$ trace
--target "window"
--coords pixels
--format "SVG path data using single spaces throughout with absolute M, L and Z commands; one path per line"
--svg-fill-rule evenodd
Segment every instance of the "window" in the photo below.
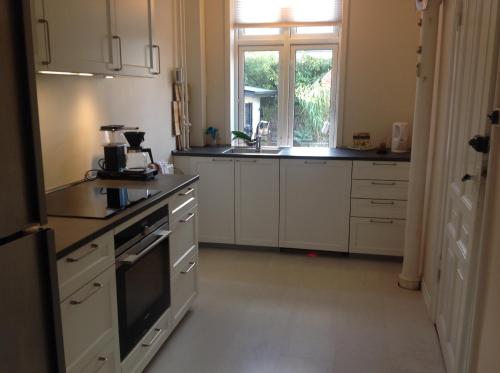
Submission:
M 329 147 L 335 146 L 337 133 L 338 69 L 342 8 L 342 0 L 296 0 L 290 3 L 290 9 L 284 9 L 274 12 L 267 7 L 265 12 L 259 11 L 270 1 L 256 0 L 233 0 L 235 4 L 233 13 L 236 51 L 237 119 L 236 123 L 237 129 L 251 136 L 260 128 L 266 128 L 262 133 L 262 144 L 268 146 Z

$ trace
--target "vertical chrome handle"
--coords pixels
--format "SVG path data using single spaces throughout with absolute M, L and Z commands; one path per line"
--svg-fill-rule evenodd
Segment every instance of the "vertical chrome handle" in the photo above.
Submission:
M 158 45 L 152 45 L 152 50 L 157 49 L 158 61 L 158 70 L 156 71 L 153 70 L 153 59 L 151 62 L 151 69 L 154 71 L 150 72 L 154 75 L 158 75 L 161 74 L 161 65 L 160 50 L 160 46 Z M 151 57 L 152 59 L 153 55 L 153 53 Z
M 92 284 L 94 290 L 92 290 L 83 298 L 79 300 L 70 300 L 70 304 L 73 305 L 78 305 L 83 303 L 93 295 L 103 288 L 103 284 L 99 283 L 100 282 L 96 282 Z
M 122 51 L 122 46 L 121 37 L 117 35 L 113 35 L 113 37 L 112 37 L 114 40 L 118 40 L 119 52 L 119 61 L 120 63 L 119 68 L 114 68 L 115 71 L 121 71 L 123 68 Z
M 84 258 L 89 255 L 100 247 L 98 244 L 92 243 L 90 245 L 88 250 L 84 251 L 84 253 L 79 256 L 68 257 L 66 260 L 68 262 L 73 263 L 71 262 L 76 262 Z
M 40 62 L 44 65 L 49 65 L 52 61 L 51 49 L 50 42 L 50 29 L 48 20 L 44 19 L 39 19 L 38 22 L 44 25 L 46 44 L 47 60 Z
M 151 340 L 149 342 L 143 343 L 142 344 L 143 347 L 149 347 L 158 339 L 162 332 L 162 329 L 158 328 L 155 328 L 155 334 Z

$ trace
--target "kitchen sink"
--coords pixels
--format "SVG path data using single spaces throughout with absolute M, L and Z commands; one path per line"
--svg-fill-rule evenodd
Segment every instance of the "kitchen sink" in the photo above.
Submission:
M 255 148 L 243 147 L 233 147 L 224 151 L 223 154 L 242 154 L 247 155 L 245 154 L 258 156 L 259 155 L 275 155 L 279 154 L 282 150 L 282 148 L 262 148 L 259 152 L 258 150 L 257 152 Z

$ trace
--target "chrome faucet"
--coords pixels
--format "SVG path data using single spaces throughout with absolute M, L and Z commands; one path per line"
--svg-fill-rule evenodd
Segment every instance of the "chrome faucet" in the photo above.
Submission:
M 261 150 L 261 143 L 262 135 L 261 131 L 267 123 L 267 122 L 260 121 L 257 125 L 254 137 L 255 149 L 256 152 L 260 152 Z

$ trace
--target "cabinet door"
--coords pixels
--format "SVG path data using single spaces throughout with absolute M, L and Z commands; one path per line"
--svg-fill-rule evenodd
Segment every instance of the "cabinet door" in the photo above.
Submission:
M 153 51 L 152 28 L 153 0 L 115 0 L 115 11 L 114 15 L 115 29 L 115 33 L 113 37 L 113 42 L 115 54 L 118 53 L 117 59 L 119 62 L 117 67 L 117 74 L 149 77 L 154 76 L 153 71 L 152 57 Z
M 113 0 L 33 0 L 35 39 L 37 43 L 36 54 L 38 71 L 45 70 L 51 71 L 97 73 L 107 74 L 111 72 L 112 65 L 110 17 Z
M 199 185 L 198 201 L 199 221 L 199 242 L 206 242 L 235 244 L 234 219 L 234 160 L 230 158 L 218 158 L 192 157 L 192 172 L 200 176 Z
M 351 176 L 352 161 L 282 160 L 280 164 L 280 246 L 284 247 L 346 252 L 348 248 Z
M 279 160 L 269 159 L 235 159 L 235 209 L 236 243 L 242 245 L 273 246 L 278 247 L 279 207 Z

